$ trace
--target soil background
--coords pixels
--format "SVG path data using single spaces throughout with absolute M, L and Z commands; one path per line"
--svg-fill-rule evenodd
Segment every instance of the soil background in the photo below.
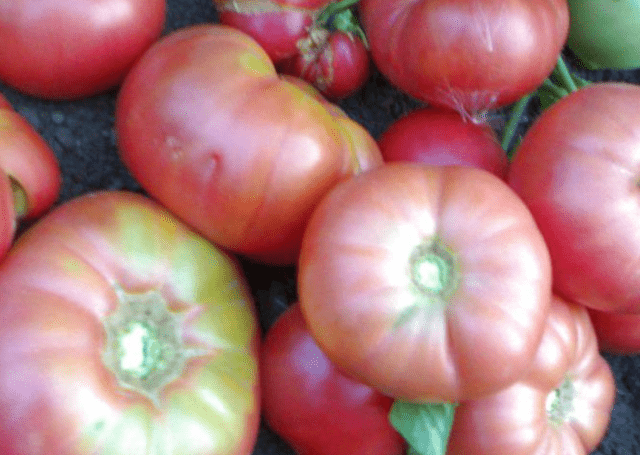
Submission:
M 100 95 L 72 102 L 48 101 L 25 96 L 0 83 L 0 89 L 17 111 L 27 119 L 52 147 L 59 161 L 63 175 L 63 186 L 58 204 L 84 193 L 107 189 L 122 189 L 143 192 L 119 159 L 114 128 L 114 109 L 117 89 Z M 604 355 L 614 371 L 617 384 L 617 395 L 607 436 L 593 454 L 604 455 L 640 455 L 640 356 L 620 356 Z M 364 125 L 376 139 L 394 120 L 422 105 L 395 89 L 374 69 L 367 85 L 355 95 L 339 103 L 349 116 Z M 265 331 L 285 307 L 296 299 L 295 267 L 270 267 L 242 260 L 257 303 L 262 325 Z M 211 0 L 168 0 L 165 33 L 194 24 L 217 22 L 217 16 Z M 579 67 L 568 51 L 564 51 L 566 59 L 572 69 L 589 80 L 620 80 L 640 84 L 640 70 L 620 71 L 587 71 Z M 263 423 L 253 455 L 293 455 L 294 451 L 275 435 Z M 532 102 L 519 128 L 520 135 L 539 111 Z M 492 115 L 489 121 L 500 133 L 508 108 Z

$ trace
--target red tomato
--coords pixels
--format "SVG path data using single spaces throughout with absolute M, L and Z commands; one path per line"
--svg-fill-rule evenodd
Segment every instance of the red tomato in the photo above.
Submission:
M 545 238 L 552 257 L 555 291 L 566 299 L 601 311 L 640 312 L 640 276 L 637 272 L 637 259 L 640 255 L 640 206 L 638 202 L 638 171 L 640 164 L 640 87 L 622 83 L 595 83 L 569 95 L 545 110 L 524 136 L 511 164 L 508 182 L 529 207 Z
M 58 199 L 61 183 L 61 174 L 56 157 L 48 144 L 23 117 L 13 110 L 7 99 L 0 94 L 0 258 L 7 251 L 14 237 L 18 220 L 34 218 L 43 214 Z
M 595 334 L 585 307 L 566 302 L 556 297 L 553 301 L 543 338 L 532 368 L 525 379 L 496 394 L 473 401 L 463 402 L 456 409 L 447 454 L 502 455 L 585 455 L 590 453 L 605 436 L 615 398 L 615 383 L 610 367 L 599 353 Z
M 282 72 L 303 78 L 319 89 L 326 96 L 333 99 L 340 99 L 345 98 L 353 94 L 363 86 L 370 74 L 370 64 L 368 51 L 362 40 L 356 35 L 339 31 L 331 32 L 325 29 L 319 29 L 312 33 L 299 46 L 300 50 L 298 54 L 280 64 L 278 70 Z
M 315 19 L 323 8 L 333 0 L 259 0 L 212 0 L 219 14 L 219 23 L 239 29 L 253 38 L 263 47 L 274 63 L 296 55 L 300 52 L 297 46 L 298 40 L 306 38 L 308 34 L 308 28 L 312 26 Z
M 300 304 L 312 334 L 329 358 L 348 374 L 390 396 L 410 401 L 456 401 L 494 392 L 520 378 L 529 366 L 540 341 L 551 294 L 550 262 L 544 241 L 526 207 L 504 182 L 488 172 L 468 167 L 440 166 L 398 162 L 386 164 L 340 183 L 325 197 L 312 216 L 304 236 L 298 270 L 298 284 Z
M 294 448 L 298 455 L 400 455 L 406 453 L 406 443 L 390 424 L 388 416 L 393 400 L 377 391 L 342 374 L 315 343 L 306 325 L 297 302 L 287 309 L 268 331 L 261 348 L 262 413 L 270 427 Z
M 88 455 L 97 453 L 163 455 L 194 454 L 251 454 L 255 443 L 259 422 L 258 348 L 260 336 L 250 290 L 236 261 L 187 228 L 157 204 L 140 195 L 121 192 L 105 192 L 84 196 L 58 207 L 21 236 L 0 266 L 0 423 L 2 453 L 14 455 L 48 454 L 63 455 Z
M 376 143 L 362 126 L 347 118 L 339 109 L 327 108 L 315 90 L 302 82 L 293 84 L 278 76 L 269 58 L 253 39 L 232 27 L 210 24 L 181 29 L 162 39 L 145 54 L 123 83 L 116 106 L 116 127 L 122 159 L 146 191 L 211 240 L 227 248 L 267 262 L 292 263 L 296 260 L 304 228 L 312 211 L 323 195 L 339 181 L 356 172 L 381 163 L 382 159 Z
M 378 140 L 382 155 L 385 161 L 413 161 L 437 165 L 463 165 L 475 167 L 488 171 L 505 180 L 508 164 L 507 155 L 501 147 L 493 130 L 488 124 L 469 121 L 455 112 L 434 108 L 422 108 L 413 111 L 391 124 Z
M 27 94 L 45 98 L 70 99 L 92 95 L 110 88 L 118 84 L 135 61 L 161 33 L 164 25 L 166 5 L 164 0 L 2 0 L 0 4 L 0 68 L 0 80 Z
M 566 0 L 417 0 L 411 1 L 389 0 L 362 0 L 359 4 L 363 26 L 368 38 L 373 60 L 384 75 L 402 90 L 423 101 L 457 110 L 465 115 L 473 116 L 478 112 L 511 103 L 539 86 L 551 72 L 568 35 L 569 13 Z
M 621 355 L 635 355 L 640 354 L 640 314 L 621 314 L 608 311 L 600 311 L 589 309 L 590 316 L 597 336 L 600 348 L 603 351 Z

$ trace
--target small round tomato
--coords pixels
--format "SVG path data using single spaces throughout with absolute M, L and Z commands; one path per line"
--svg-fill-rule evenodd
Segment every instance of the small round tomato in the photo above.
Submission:
M 391 0 L 362 0 L 359 5 L 363 27 L 369 41 L 372 57 L 380 71 L 397 87 L 420 100 L 454 109 L 472 117 L 478 112 L 509 104 L 538 87 L 551 72 L 567 37 L 569 25 L 569 12 L 566 0 L 415 0 L 411 1 Z
M 48 210 L 58 197 L 61 184 L 61 174 L 57 160 L 49 145 L 21 115 L 14 111 L 4 96 L 0 95 L 0 213 L 0 257 L 4 255 L 14 237 L 18 221 L 38 217 Z
M 145 190 L 212 241 L 232 250 L 265 262 L 295 263 L 304 229 L 313 209 L 325 193 L 339 181 L 370 166 L 381 164 L 382 158 L 376 143 L 366 130 L 338 109 L 329 107 L 314 90 L 302 81 L 295 83 L 279 76 L 264 50 L 249 36 L 229 26 L 210 24 L 181 29 L 161 39 L 139 61 L 125 80 L 119 93 L 116 109 L 116 131 L 122 159 Z
M 409 401 L 456 401 L 494 392 L 520 378 L 528 368 L 539 343 L 551 295 L 550 260 L 544 241 L 529 211 L 506 183 L 486 171 L 459 166 L 431 166 L 420 163 L 397 162 L 387 164 L 339 183 L 316 208 L 305 232 L 299 260 L 298 285 L 300 304 L 312 334 L 329 358 L 347 374 L 389 396 Z
M 298 455 L 400 455 L 406 452 L 406 443 L 390 424 L 388 416 L 393 400 L 377 391 L 346 376 L 329 360 L 312 338 L 300 311 L 299 304 L 295 303 L 282 313 L 267 333 L 261 348 L 262 413 L 269 427 L 291 445 Z
M 507 155 L 500 145 L 492 128 L 487 123 L 477 123 L 464 118 L 458 112 L 428 107 L 414 110 L 391 124 L 378 140 L 384 161 L 412 161 L 438 165 L 466 165 L 486 170 L 503 179 L 506 178 L 508 163 Z
M 158 204 L 140 195 L 123 192 L 101 192 L 80 197 L 58 207 L 22 235 L 0 265 L 0 422 L 1 452 L 16 455 L 46 454 L 67 455 L 86 455 L 99 453 L 163 455 L 196 454 L 249 455 L 254 448 L 259 422 L 258 354 L 260 337 L 252 296 L 237 261 L 193 232 Z
M 0 4 L 0 66 L 0 80 L 25 93 L 43 98 L 70 99 L 92 95 L 110 88 L 118 84 L 135 61 L 162 32 L 165 18 L 166 0 L 3 0 Z
M 475 400 L 461 403 L 456 409 L 447 452 L 451 455 L 534 455 L 588 455 L 604 437 L 610 419 L 615 397 L 615 382 L 609 365 L 599 353 L 597 340 L 587 312 L 584 307 L 554 297 L 542 341 L 532 367 L 525 379 L 495 394 Z
M 353 94 L 363 86 L 370 74 L 370 60 L 368 50 L 361 38 L 353 34 L 320 28 L 310 32 L 308 37 L 299 44 L 299 53 L 279 65 L 278 70 L 282 72 L 303 78 L 317 88 L 326 96 L 332 99 L 340 99 L 345 98 Z
M 640 111 L 636 108 L 640 103 L 640 86 L 621 83 L 594 83 L 568 95 L 544 111 L 525 134 L 510 166 L 508 182 L 529 208 L 546 240 L 552 259 L 555 291 L 566 299 L 600 311 L 640 312 L 640 274 L 636 273 L 640 252 L 640 207 L 638 203 L 640 175 Z

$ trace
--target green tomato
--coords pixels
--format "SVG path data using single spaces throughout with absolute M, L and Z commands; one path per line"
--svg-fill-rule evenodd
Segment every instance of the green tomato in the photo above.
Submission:
M 252 297 L 237 261 L 193 232 L 157 204 L 138 194 L 107 191 L 75 199 L 57 208 L 23 235 L 0 265 L 0 429 L 1 452 L 15 455 L 40 454 L 73 455 L 246 455 L 252 452 L 258 431 L 260 398 L 258 376 L 259 331 Z
M 568 0 L 570 12 L 570 27 L 567 45 L 589 69 L 600 69 L 604 68 L 625 69 L 640 67 L 640 0 Z

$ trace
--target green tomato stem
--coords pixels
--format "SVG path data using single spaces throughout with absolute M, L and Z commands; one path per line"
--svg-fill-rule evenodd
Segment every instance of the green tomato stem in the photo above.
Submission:
M 554 70 L 562 84 L 563 88 L 567 90 L 568 93 L 573 92 L 578 90 L 578 86 L 576 84 L 573 76 L 567 67 L 561 55 L 558 58 L 557 64 Z
M 530 101 L 534 93 L 531 93 L 526 95 L 516 102 L 511 109 L 510 116 L 505 126 L 501 145 L 509 157 L 511 156 L 513 152 L 510 148 L 511 143 L 515 134 L 516 130 L 522 119 L 524 112 Z
M 317 18 L 316 23 L 321 24 L 326 24 L 329 19 L 333 16 L 341 11 L 347 10 L 359 2 L 359 0 L 341 0 L 339 1 L 330 3 L 324 8 Z

